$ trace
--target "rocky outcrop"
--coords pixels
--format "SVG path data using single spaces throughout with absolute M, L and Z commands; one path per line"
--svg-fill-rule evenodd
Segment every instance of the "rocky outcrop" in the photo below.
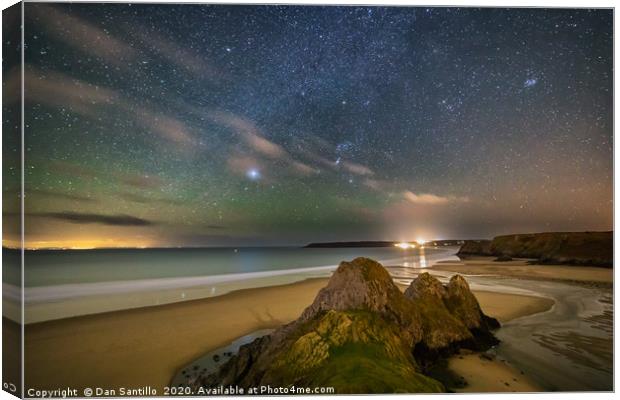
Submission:
M 332 310 L 342 311 L 355 310 L 365 310 L 377 313 L 383 318 L 399 325 L 402 329 L 401 334 L 406 335 L 406 339 L 411 342 L 419 339 L 421 334 L 419 326 L 416 322 L 416 311 L 403 295 L 392 279 L 388 272 L 379 262 L 366 258 L 357 258 L 350 262 L 342 262 L 329 281 L 326 287 L 321 289 L 313 302 L 302 314 L 299 321 L 308 321 L 323 311 Z
M 261 385 L 284 386 L 333 386 L 337 393 L 439 392 L 445 390 L 440 383 L 424 375 L 425 367 L 437 357 L 455 351 L 460 347 L 481 348 L 496 341 L 490 330 L 498 326 L 497 321 L 484 315 L 464 279 L 455 275 L 445 287 L 435 278 L 425 273 L 414 279 L 403 295 L 382 265 L 370 259 L 360 258 L 341 263 L 327 285 L 297 320 L 278 329 L 271 334 L 246 345 L 214 374 L 200 378 L 197 384 L 206 387 L 233 385 L 252 387 Z
M 422 273 L 410 283 L 409 287 L 405 290 L 404 295 L 411 300 L 429 301 L 442 300 L 446 295 L 446 289 L 444 286 L 439 280 L 428 273 Z
M 453 343 L 457 343 L 472 339 L 472 336 L 468 329 L 448 310 L 444 302 L 446 295 L 446 289 L 438 280 L 427 273 L 423 273 L 413 280 L 410 285 L 406 290 L 404 296 L 412 301 L 411 302 L 418 311 L 418 317 L 417 322 L 420 324 L 423 335 L 421 340 L 417 341 L 413 346 L 418 346 L 418 349 L 422 348 L 428 355 L 433 354 L 432 358 L 436 358 L 436 350 L 447 348 Z M 417 354 L 418 358 L 424 354 Z
M 454 275 L 446 286 L 442 285 L 436 278 L 427 273 L 422 273 L 414 280 L 406 290 L 404 295 L 411 300 L 415 307 L 419 309 L 419 313 L 423 334 L 423 340 L 414 345 L 414 354 L 420 362 L 428 361 L 432 362 L 439 357 L 453 352 L 459 347 L 466 347 L 472 349 L 484 349 L 498 342 L 492 334 L 491 330 L 498 328 L 499 324 L 495 319 L 484 315 L 476 299 L 464 278 L 459 275 Z
M 484 331 L 484 332 L 499 328 L 499 323 L 496 319 L 486 316 L 482 311 L 477 300 L 471 291 L 467 282 L 462 276 L 457 274 L 452 277 L 447 285 L 446 296 L 444 301 L 448 310 L 460 320 L 468 329 L 473 330 Z
M 555 263 L 559 264 L 588 265 L 608 267 L 613 267 L 613 232 L 555 232 L 528 234 L 521 234 L 497 236 L 491 241 L 466 241 L 457 254 L 458 256 L 477 255 L 503 257 L 507 258 L 512 257 L 536 259 L 538 263 L 550 264 Z

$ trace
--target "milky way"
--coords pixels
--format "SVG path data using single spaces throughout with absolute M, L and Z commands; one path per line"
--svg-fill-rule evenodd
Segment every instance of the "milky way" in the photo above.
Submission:
M 25 24 L 26 241 L 32 246 L 165 246 L 301 244 L 309 241 L 487 237 L 503 233 L 562 230 L 599 230 L 612 228 L 612 10 L 403 8 L 352 7 L 44 4 L 27 3 Z M 5 171 L 4 196 L 19 187 L 18 170 Z M 19 76 L 19 69 L 8 61 L 3 66 L 8 85 Z M 5 127 L 19 104 L 5 104 Z M 5 219 L 17 218 L 5 199 Z M 19 45 L 5 41 L 5 49 Z

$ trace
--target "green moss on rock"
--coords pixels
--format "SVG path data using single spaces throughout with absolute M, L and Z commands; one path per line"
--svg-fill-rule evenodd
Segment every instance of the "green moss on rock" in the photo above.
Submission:
M 338 393 L 367 393 L 432 392 L 443 391 L 443 386 L 438 382 L 419 373 L 409 347 L 403 342 L 397 326 L 374 313 L 363 311 L 342 312 L 330 310 L 322 315 L 313 325 L 311 331 L 297 338 L 274 362 L 263 377 L 266 382 L 291 382 L 299 385 L 336 387 Z

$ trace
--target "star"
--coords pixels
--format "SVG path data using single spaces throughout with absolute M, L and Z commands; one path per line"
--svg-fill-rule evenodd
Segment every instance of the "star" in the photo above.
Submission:
M 30 92 L 23 126 L 27 129 L 25 180 L 30 186 L 28 202 L 42 217 L 36 221 L 41 242 L 91 240 L 104 243 L 103 231 L 87 224 L 102 224 L 119 245 L 130 247 L 149 238 L 158 246 L 289 244 L 297 245 L 337 234 L 333 239 L 409 239 L 421 236 L 485 237 L 522 230 L 606 230 L 613 229 L 613 9 L 494 9 L 435 7 L 332 7 L 228 5 L 201 6 L 135 4 L 130 7 L 101 3 L 89 5 L 32 3 L 25 33 L 26 78 L 38 86 Z M 7 188 L 20 186 L 20 142 L 7 143 Z M 2 107 L 6 126 L 20 126 L 19 103 Z M 19 57 L 7 59 L 6 71 L 19 71 Z M 129 220 L 105 219 L 115 209 Z M 523 203 L 523 218 L 511 218 Z M 18 215 L 20 209 L 8 209 L 5 215 Z M 58 210 L 84 214 L 77 218 Z M 434 218 L 417 218 L 429 211 Z
M 254 168 L 251 168 L 247 170 L 246 175 L 250 180 L 256 181 L 260 179 L 261 177 L 261 175 L 258 169 Z

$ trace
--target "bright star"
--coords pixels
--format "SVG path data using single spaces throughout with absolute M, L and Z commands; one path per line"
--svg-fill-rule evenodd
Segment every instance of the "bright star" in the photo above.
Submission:
M 251 168 L 246 172 L 246 176 L 250 179 L 255 181 L 261 178 L 261 175 L 259 171 L 255 168 Z
M 527 78 L 524 83 L 524 87 L 531 87 L 537 84 L 538 80 L 539 79 L 533 78 Z

